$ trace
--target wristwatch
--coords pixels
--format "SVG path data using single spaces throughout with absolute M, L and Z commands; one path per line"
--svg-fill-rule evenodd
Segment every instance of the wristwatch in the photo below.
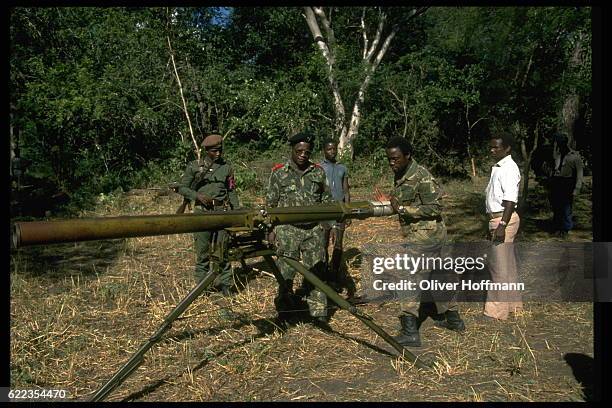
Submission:
M 502 219 L 499 223 L 499 225 L 500 225 L 504 227 L 508 226 L 506 225 L 508 224 L 504 221 Z

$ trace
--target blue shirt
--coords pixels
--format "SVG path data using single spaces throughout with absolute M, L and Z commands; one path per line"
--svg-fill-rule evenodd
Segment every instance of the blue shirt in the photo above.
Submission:
M 328 185 L 331 193 L 334 200 L 337 201 L 343 202 L 345 193 L 343 187 L 343 178 L 348 176 L 347 168 L 342 164 L 337 163 L 333 163 L 325 159 L 319 164 L 322 166 L 325 172 Z

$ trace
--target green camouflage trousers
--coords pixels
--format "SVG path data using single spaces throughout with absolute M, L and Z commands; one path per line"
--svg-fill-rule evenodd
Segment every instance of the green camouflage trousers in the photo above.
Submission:
M 445 256 L 443 246 L 447 239 L 447 232 L 444 222 L 438 221 L 421 221 L 423 222 L 406 225 L 402 228 L 406 245 L 410 248 L 411 243 L 418 252 L 428 247 L 433 249 L 426 254 L 432 257 Z M 448 299 L 439 299 L 433 298 L 426 302 L 424 299 L 416 300 L 400 300 L 400 307 L 402 315 L 410 314 L 415 316 L 419 316 L 419 308 L 429 309 L 434 305 L 438 313 L 443 313 L 449 310 L 457 310 L 457 303 L 455 297 Z M 436 275 L 436 270 L 419 270 L 416 277 L 419 282 L 422 280 L 442 279 Z M 445 278 L 444 283 L 453 283 L 458 282 L 458 276 L 454 274 L 449 275 L 445 273 Z
M 323 244 L 323 230 L 321 226 L 317 225 L 311 229 L 303 229 L 290 225 L 280 225 L 275 228 L 276 238 L 277 254 L 295 259 L 301 261 L 304 265 L 308 269 L 323 281 L 327 280 L 325 273 L 325 250 Z M 313 287 L 307 296 L 306 301 L 309 307 L 309 312 L 312 317 L 319 317 L 327 315 L 327 297 L 323 292 Z M 278 258 L 278 266 L 284 279 L 293 281 L 296 271 L 287 264 L 282 258 Z

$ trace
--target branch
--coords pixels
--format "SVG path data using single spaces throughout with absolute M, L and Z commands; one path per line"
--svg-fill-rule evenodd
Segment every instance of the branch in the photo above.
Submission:
M 200 151 L 194 135 L 192 126 L 185 98 L 184 97 L 181 81 L 179 76 L 175 62 L 173 49 L 172 48 L 170 38 L 168 34 L 167 38 L 171 59 L 174 70 L 179 88 L 180 94 L 183 104 L 183 109 L 187 120 L 192 141 L 194 145 L 195 150 L 198 161 L 200 160 Z
M 535 51 L 535 46 L 532 50 L 528 63 L 528 65 L 524 76 L 522 81 L 520 89 L 523 89 L 525 85 L 527 78 L 533 62 L 533 58 Z
M 318 7 L 313 7 L 314 13 L 320 18 L 324 28 L 326 32 L 327 38 L 328 48 L 333 62 L 335 62 L 335 36 L 333 30 L 329 21 L 322 8 Z
M 305 17 L 308 26 L 315 42 L 321 51 L 327 63 L 330 70 L 332 69 L 334 62 L 333 56 L 330 51 L 329 47 L 324 38 L 322 34 L 315 16 L 313 9 L 310 7 L 304 7 L 305 13 L 304 17 Z
M 406 98 L 400 99 L 396 93 L 391 89 L 387 89 L 388 93 L 389 91 L 401 105 L 403 110 L 404 122 L 404 128 L 403 135 L 404 139 L 406 137 L 408 122 L 408 117 L 406 105 Z
M 363 55 L 362 57 L 365 61 L 367 55 L 368 43 L 367 32 L 365 24 L 365 14 L 366 8 L 364 7 L 362 12 L 361 23 L 360 27 L 361 27 L 363 39 L 364 40 Z
M 336 124 L 335 122 L 336 131 L 341 132 L 345 125 L 346 115 L 344 105 L 340 93 L 334 69 L 334 54 L 330 50 L 328 45 L 323 38 L 315 14 L 312 7 L 304 7 L 305 14 L 304 16 L 308 26 L 314 39 L 325 59 L 327 63 L 328 71 L 328 78 L 334 99 L 334 105 L 336 117 Z M 323 23 L 327 25 L 328 35 L 331 34 L 333 40 L 333 31 L 329 25 L 329 21 L 325 17 L 324 12 L 320 9 L 318 9 L 318 13 L 324 17 Z
M 409 20 L 416 18 L 425 12 L 430 8 L 428 7 L 418 7 L 414 9 L 413 10 L 411 16 L 410 15 Z
M 381 38 L 385 20 L 386 20 L 386 14 L 379 12 L 379 22 L 375 36 L 370 48 L 367 52 L 365 58 L 368 61 L 370 61 L 375 52 L 377 48 Z
M 377 67 L 384 56 L 392 40 L 396 34 L 399 28 L 397 26 L 392 29 L 392 31 L 387 37 L 373 63 L 371 69 L 371 73 L 373 73 Z
M 470 130 L 480 121 L 488 118 L 486 117 L 482 117 L 480 118 L 473 123 L 470 127 Z

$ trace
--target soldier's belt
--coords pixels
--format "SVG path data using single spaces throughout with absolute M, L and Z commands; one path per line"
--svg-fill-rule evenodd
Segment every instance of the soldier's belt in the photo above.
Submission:
M 210 210 L 220 208 L 222 208 L 226 206 L 226 202 L 225 200 L 221 200 L 213 199 L 212 201 L 212 205 L 205 205 L 201 203 L 198 203 L 199 206 L 206 209 Z
M 292 226 L 300 229 L 307 230 L 313 229 L 315 227 L 320 223 L 306 223 L 304 224 L 292 224 Z
M 504 212 L 502 211 L 503 212 L 498 212 L 488 213 L 488 215 L 490 219 L 494 219 L 497 218 L 502 217 Z M 514 210 L 513 213 L 515 212 Z
M 431 221 L 442 222 L 443 220 L 442 216 L 438 215 L 440 216 L 430 217 L 421 217 L 407 220 L 409 224 L 414 224 L 419 222 L 420 221 Z

